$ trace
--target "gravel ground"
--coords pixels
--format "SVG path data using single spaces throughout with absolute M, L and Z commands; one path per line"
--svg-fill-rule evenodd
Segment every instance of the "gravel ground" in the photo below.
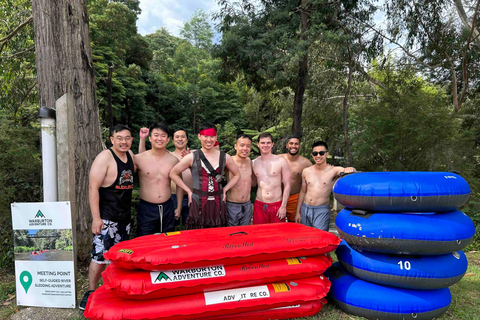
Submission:
M 20 310 L 9 318 L 11 320 L 57 320 L 80 319 L 84 319 L 83 315 L 83 311 L 78 309 L 68 309 L 50 308 L 28 307 Z

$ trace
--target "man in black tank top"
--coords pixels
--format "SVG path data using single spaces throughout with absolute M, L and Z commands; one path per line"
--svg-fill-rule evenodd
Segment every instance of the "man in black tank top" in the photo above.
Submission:
M 89 199 L 92 218 L 93 247 L 91 255 L 92 259 L 89 268 L 89 289 L 85 294 L 78 308 L 84 310 L 90 294 L 95 290 L 102 271 L 109 262 L 103 255 L 115 244 L 121 241 L 129 239 L 131 212 L 131 202 L 133 186 L 133 175 L 136 169 L 133 159 L 133 154 L 130 150 L 132 140 L 131 131 L 128 127 L 119 124 L 113 128 L 110 139 L 112 144 L 111 148 L 103 151 L 97 156 L 92 165 L 89 177 Z

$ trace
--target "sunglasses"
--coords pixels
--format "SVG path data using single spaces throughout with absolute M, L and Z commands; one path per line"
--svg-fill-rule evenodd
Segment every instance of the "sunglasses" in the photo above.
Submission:
M 318 155 L 323 156 L 329 151 L 318 151 L 320 152 L 315 151 L 311 153 L 313 154 L 312 155 L 315 157 Z

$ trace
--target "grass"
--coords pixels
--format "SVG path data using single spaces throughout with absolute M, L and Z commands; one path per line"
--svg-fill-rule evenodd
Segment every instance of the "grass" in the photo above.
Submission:
M 469 320 L 480 319 L 480 251 L 465 252 L 469 263 L 467 272 L 460 282 L 450 287 L 452 295 L 452 301 L 448 311 L 441 317 L 437 320 Z M 17 307 L 15 303 L 15 277 L 13 273 L 9 273 L 4 271 L 0 271 L 0 319 L 8 319 L 12 314 L 25 307 Z M 364 318 L 354 316 L 345 313 L 332 304 L 327 304 L 318 315 L 302 319 L 315 320 L 359 320 Z M 88 287 L 87 272 L 86 268 L 79 269 L 79 276 L 77 280 L 78 299 L 79 301 Z M 79 316 L 67 317 L 66 320 L 83 320 L 84 318 L 79 310 Z

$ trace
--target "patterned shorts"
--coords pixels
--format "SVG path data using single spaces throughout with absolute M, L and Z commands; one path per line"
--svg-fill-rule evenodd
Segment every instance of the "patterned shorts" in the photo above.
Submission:
M 104 226 L 100 234 L 97 235 L 93 234 L 93 246 L 91 254 L 92 261 L 99 264 L 107 264 L 111 262 L 105 259 L 103 255 L 114 245 L 122 241 L 129 240 L 130 228 L 130 223 L 126 224 L 102 219 Z

